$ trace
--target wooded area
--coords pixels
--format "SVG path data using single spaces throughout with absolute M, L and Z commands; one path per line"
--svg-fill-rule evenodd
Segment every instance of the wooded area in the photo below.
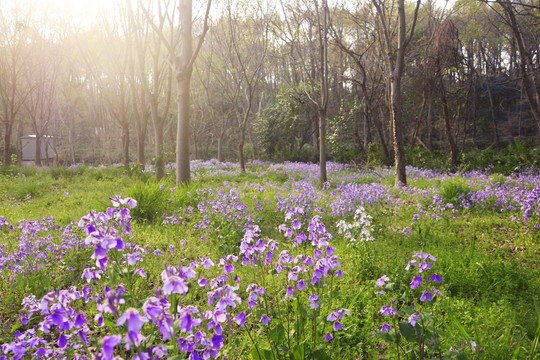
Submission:
M 196 2 L 192 10 L 191 0 L 115 1 L 114 11 L 92 23 L 76 24 L 68 19 L 50 19 L 17 1 L 3 1 L 0 7 L 0 104 L 2 163 L 8 165 L 13 154 L 21 154 L 21 136 L 35 133 L 38 144 L 45 135 L 54 135 L 58 162 L 65 165 L 82 162 L 101 164 L 138 162 L 143 168 L 148 161 L 156 166 L 158 179 L 162 177 L 165 164 L 175 160 L 188 168 L 177 167 L 177 182 L 189 180 L 189 158 L 240 162 L 242 170 L 247 159 L 312 161 L 321 163 L 321 181 L 326 178 L 325 160 L 363 162 L 376 158 L 383 163 L 396 163 L 396 180 L 405 183 L 405 152 L 418 147 L 427 152 L 450 152 L 452 166 L 457 166 L 464 151 L 489 148 L 499 149 L 518 141 L 538 145 L 540 121 L 540 6 L 536 0 L 458 1 L 450 8 L 439 7 L 435 1 L 371 0 L 358 1 L 296 0 L 229 0 Z

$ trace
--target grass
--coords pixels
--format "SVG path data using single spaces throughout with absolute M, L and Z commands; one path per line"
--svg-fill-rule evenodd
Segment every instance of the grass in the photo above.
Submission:
M 409 288 L 410 276 L 403 269 L 414 251 L 428 252 L 437 258 L 438 273 L 443 279 L 443 291 L 447 296 L 434 307 L 442 317 L 441 330 L 447 344 L 459 347 L 465 338 L 476 342 L 479 350 L 472 354 L 473 358 L 488 359 L 539 359 L 537 348 L 540 335 L 540 274 L 538 259 L 540 244 L 537 233 L 532 235 L 524 232 L 520 224 L 510 220 L 510 215 L 488 211 L 468 211 L 464 209 L 443 213 L 441 220 L 427 218 L 411 222 L 418 200 L 417 195 L 403 196 L 407 204 L 396 213 L 378 204 L 369 209 L 376 229 L 374 242 L 353 248 L 337 235 L 334 240 L 337 253 L 341 254 L 344 277 L 335 306 L 353 309 L 356 316 L 347 322 L 347 331 L 333 344 L 334 355 L 341 354 L 344 358 L 369 357 L 380 352 L 380 342 L 372 336 L 379 320 L 377 313 L 381 303 L 371 294 L 374 280 L 385 274 L 392 278 L 396 290 Z M 210 256 L 216 259 L 227 254 L 236 253 L 243 234 L 224 215 L 241 215 L 243 210 L 238 205 L 212 212 L 212 199 L 232 196 L 231 189 L 240 189 L 238 199 L 252 213 L 257 206 L 263 206 L 256 214 L 264 235 L 279 241 L 285 240 L 276 228 L 283 220 L 284 212 L 275 211 L 281 191 L 278 187 L 290 184 L 287 174 L 271 172 L 264 178 L 254 171 L 265 171 L 265 166 L 258 165 L 250 172 L 236 176 L 216 174 L 203 169 L 196 182 L 176 188 L 170 181 L 159 185 L 136 171 L 127 171 L 123 168 L 99 169 L 80 167 L 75 169 L 55 168 L 48 170 L 13 168 L 0 174 L 0 214 L 12 225 L 23 219 L 36 220 L 51 215 L 63 226 L 75 221 L 92 209 L 103 211 L 109 206 L 108 198 L 122 193 L 137 200 L 138 205 L 131 214 L 135 220 L 132 241 L 151 251 L 158 249 L 165 254 L 164 258 L 154 258 L 145 267 L 151 283 L 159 283 L 163 264 L 186 264 L 202 256 Z M 10 284 L 1 283 L 0 320 L 6 326 L 0 329 L 0 340 L 7 340 L 16 320 L 23 294 L 33 293 L 39 298 L 51 288 L 65 288 L 73 284 L 83 284 L 76 277 L 91 252 L 82 251 L 65 257 L 60 264 L 48 265 L 47 271 L 19 278 Z M 443 200 L 456 206 L 470 193 L 471 187 L 464 178 L 440 181 L 416 180 L 417 188 L 428 189 L 436 185 Z M 203 217 L 196 208 L 203 203 L 209 213 L 210 225 L 206 231 L 193 228 Z M 180 215 L 181 223 L 171 226 L 161 224 L 163 213 Z M 0 243 L 6 243 L 13 250 L 17 241 L 10 233 L 0 229 Z M 328 229 L 333 228 L 338 219 L 323 213 L 324 222 Z M 500 175 L 491 175 L 491 182 L 503 183 L 507 179 Z M 222 195 L 209 195 L 204 189 L 223 189 Z M 362 184 L 372 182 L 376 177 L 366 177 L 356 182 Z M 331 198 L 334 186 L 320 196 Z M 151 288 L 140 288 L 140 294 L 151 294 Z M 393 179 L 383 177 L 382 182 L 390 186 Z M 401 229 L 413 226 L 409 237 Z M 266 184 L 261 192 L 257 184 Z M 314 202 L 314 198 L 306 197 L 307 202 Z

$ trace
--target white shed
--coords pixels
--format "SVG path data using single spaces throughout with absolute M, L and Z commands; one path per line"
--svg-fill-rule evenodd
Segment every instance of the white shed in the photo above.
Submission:
M 36 148 L 36 135 L 21 136 L 22 158 L 22 166 L 31 166 L 35 164 Z M 41 159 L 42 163 L 47 161 L 49 159 L 54 159 L 55 155 L 54 146 L 54 136 L 44 135 L 41 139 Z

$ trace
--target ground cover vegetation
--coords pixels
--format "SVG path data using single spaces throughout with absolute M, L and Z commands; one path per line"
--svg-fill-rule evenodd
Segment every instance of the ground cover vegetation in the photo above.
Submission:
M 93 168 L 82 164 L 68 168 L 35 169 L 12 166 L 1 168 L 0 182 L 0 359 L 46 358 L 203 359 L 378 359 L 540 359 L 540 272 L 538 267 L 540 240 L 540 172 L 531 169 L 502 175 L 487 169 L 446 172 L 407 167 L 408 187 L 394 187 L 394 170 L 386 167 L 361 168 L 329 162 L 327 182 L 320 186 L 318 164 L 249 162 L 244 173 L 238 164 L 196 161 L 191 164 L 193 182 L 176 187 L 173 167 L 168 168 L 162 181 L 156 184 L 150 165 L 144 172 L 137 167 L 114 166 Z

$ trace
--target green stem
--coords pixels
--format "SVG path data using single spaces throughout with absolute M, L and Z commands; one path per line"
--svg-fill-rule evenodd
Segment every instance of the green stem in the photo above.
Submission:
M 253 339 L 249 330 L 247 332 L 250 339 L 254 345 L 255 347 L 260 360 L 264 359 L 262 358 L 258 347 L 256 342 Z

